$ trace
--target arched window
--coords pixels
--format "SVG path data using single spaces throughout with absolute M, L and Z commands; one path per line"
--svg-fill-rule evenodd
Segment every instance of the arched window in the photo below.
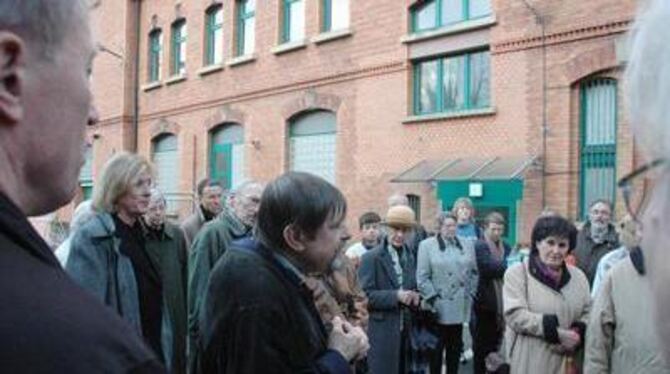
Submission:
M 161 79 L 162 59 L 162 33 L 161 29 L 155 29 L 150 32 L 149 37 L 149 47 L 148 82 L 155 82 Z
M 593 201 L 602 198 L 614 201 L 616 189 L 617 107 L 617 82 L 613 79 L 593 79 L 581 84 L 581 142 L 580 157 L 581 163 L 580 177 L 581 212 L 584 217 L 587 213 L 587 209 Z
M 245 180 L 244 165 L 244 130 L 242 126 L 238 124 L 228 124 L 216 128 L 210 135 L 210 178 L 220 180 L 225 189 L 233 189 L 241 184 Z
M 205 66 L 220 64 L 223 62 L 223 9 L 221 4 L 216 4 L 209 7 L 206 12 L 205 19 Z
M 296 115 L 290 122 L 289 135 L 289 170 L 308 172 L 319 176 L 335 184 L 336 164 L 336 117 L 332 112 L 321 110 Z
M 186 19 L 179 19 L 172 24 L 171 30 L 172 34 L 171 43 L 171 51 L 172 55 L 171 66 L 171 74 L 174 76 L 183 75 L 186 71 L 186 52 L 187 30 Z
M 156 179 L 156 186 L 166 195 L 166 199 L 170 200 L 171 195 L 178 193 L 179 171 L 178 142 L 176 135 L 166 134 L 158 137 L 153 141 L 152 160 L 157 174 Z

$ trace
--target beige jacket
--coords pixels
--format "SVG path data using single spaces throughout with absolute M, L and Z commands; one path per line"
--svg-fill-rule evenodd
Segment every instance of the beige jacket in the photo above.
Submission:
M 656 325 L 652 313 L 653 296 L 650 291 L 648 277 L 640 274 L 629 256 L 614 266 L 606 275 L 594 301 L 587 332 L 585 364 L 585 374 L 598 374 L 602 373 L 621 374 L 639 373 L 650 374 L 670 373 L 670 367 L 664 362 L 656 335 Z
M 567 264 L 570 278 L 558 292 L 537 279 L 528 268 L 528 261 L 512 266 L 505 274 L 503 290 L 504 315 L 506 324 L 505 345 L 507 359 L 511 366 L 511 373 L 527 374 L 531 373 L 562 374 L 566 358 L 559 344 L 552 344 L 547 341 L 545 327 L 553 314 L 557 317 L 558 327 L 569 329 L 576 322 L 586 323 L 590 305 L 589 281 L 580 269 Z

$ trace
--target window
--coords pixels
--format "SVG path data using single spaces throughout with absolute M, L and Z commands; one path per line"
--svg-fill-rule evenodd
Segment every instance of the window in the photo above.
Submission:
M 490 107 L 490 55 L 488 51 L 478 52 L 424 61 L 415 64 L 414 75 L 414 114 L 427 114 L 441 112 L 452 112 L 473 109 Z
M 245 181 L 244 172 L 244 131 L 242 126 L 238 124 L 229 124 L 219 127 L 211 133 L 210 137 L 211 141 L 210 154 L 210 178 L 220 181 L 225 189 L 234 189 Z
M 81 169 L 79 177 L 79 184 L 82 190 L 83 196 L 83 200 L 87 200 L 92 197 L 93 183 L 92 167 L 93 165 L 93 150 L 91 146 L 87 146 L 85 152 L 85 160 L 84 164 Z
M 281 41 L 285 43 L 299 41 L 303 39 L 305 35 L 305 15 L 304 0 L 283 0 L 283 22 L 282 37 Z
M 154 29 L 149 35 L 149 52 L 148 81 L 153 82 L 159 81 L 161 77 L 162 57 L 162 31 L 159 29 Z
M 153 142 L 152 161 L 155 167 L 157 173 L 156 180 L 156 185 L 164 194 L 168 203 L 168 211 L 174 211 L 176 201 L 178 196 L 179 176 L 178 140 L 176 136 L 171 134 L 167 134 L 156 138 Z
M 432 0 L 423 2 L 411 9 L 412 15 L 412 31 L 417 32 L 424 31 L 465 21 L 479 18 L 487 16 L 491 14 L 491 7 L 490 0 Z
M 172 60 L 171 71 L 172 75 L 181 75 L 185 74 L 186 43 L 187 37 L 187 33 L 186 20 L 183 19 L 175 21 L 172 26 Z
M 407 194 L 406 196 L 408 200 L 408 204 L 411 209 L 415 212 L 416 221 L 419 223 L 421 222 L 421 200 L 420 196 L 412 194 Z
M 602 198 L 614 201 L 616 190 L 616 164 L 617 100 L 617 82 L 612 79 L 595 79 L 581 85 L 581 150 L 580 154 L 581 166 L 581 212 L 585 217 L 588 208 L 594 200 Z
M 222 5 L 218 4 L 211 7 L 206 11 L 205 28 L 206 35 L 205 40 L 205 65 L 221 64 L 223 61 L 223 14 Z
M 336 116 L 330 111 L 314 111 L 299 115 L 290 122 L 289 138 L 289 164 L 290 170 L 308 172 L 323 178 L 331 183 L 335 183 L 336 136 Z
M 349 27 L 349 0 L 323 0 L 323 16 L 322 31 L 326 32 L 345 29 Z
M 237 10 L 238 10 L 237 39 L 237 56 L 245 56 L 250 55 L 254 52 L 255 46 L 255 0 L 239 0 Z

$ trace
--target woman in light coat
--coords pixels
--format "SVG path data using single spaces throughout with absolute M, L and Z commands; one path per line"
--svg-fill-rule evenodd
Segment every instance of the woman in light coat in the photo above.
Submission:
M 541 373 L 546 374 L 570 372 L 581 365 L 576 358 L 583 344 L 585 330 L 590 304 L 589 282 L 581 270 L 565 263 L 565 258 L 576 245 L 576 228 L 564 218 L 559 216 L 546 216 L 538 219 L 531 233 L 531 253 L 528 259 L 508 269 L 504 278 L 503 295 L 504 315 L 506 324 L 505 343 L 507 358 L 511 366 L 511 373 Z
M 421 294 L 424 299 L 436 311 L 437 323 L 436 330 L 441 338 L 434 356 L 431 360 L 431 373 L 441 373 L 443 350 L 446 350 L 446 358 L 447 370 L 449 374 L 457 373 L 458 369 L 460 356 L 463 346 L 462 340 L 463 324 L 469 322 L 472 305 L 477 288 L 478 275 L 474 250 L 473 241 L 467 240 L 459 240 L 456 235 L 457 220 L 454 215 L 441 213 L 438 217 L 437 224 L 439 235 L 429 238 L 421 242 L 419 246 L 417 264 L 417 283 Z

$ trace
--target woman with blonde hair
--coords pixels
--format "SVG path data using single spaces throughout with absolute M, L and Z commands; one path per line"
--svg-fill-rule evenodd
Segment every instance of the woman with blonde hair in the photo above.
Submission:
M 141 219 L 149 207 L 154 172 L 150 163 L 142 156 L 125 152 L 114 155 L 105 165 L 94 187 L 92 206 L 96 213 L 92 219 L 80 228 L 72 239 L 71 252 L 66 264 L 66 270 L 74 280 L 136 328 L 137 332 L 143 336 L 146 342 L 172 371 L 183 372 L 175 368 L 170 368 L 173 354 L 173 329 L 169 318 L 170 311 L 165 305 L 160 265 L 147 253 L 144 229 Z
M 475 220 L 475 210 L 472 201 L 466 197 L 460 197 L 453 203 L 452 213 L 457 219 L 457 230 L 456 234 L 459 238 L 471 240 L 475 241 L 483 238 L 483 232 L 480 227 L 477 226 Z

